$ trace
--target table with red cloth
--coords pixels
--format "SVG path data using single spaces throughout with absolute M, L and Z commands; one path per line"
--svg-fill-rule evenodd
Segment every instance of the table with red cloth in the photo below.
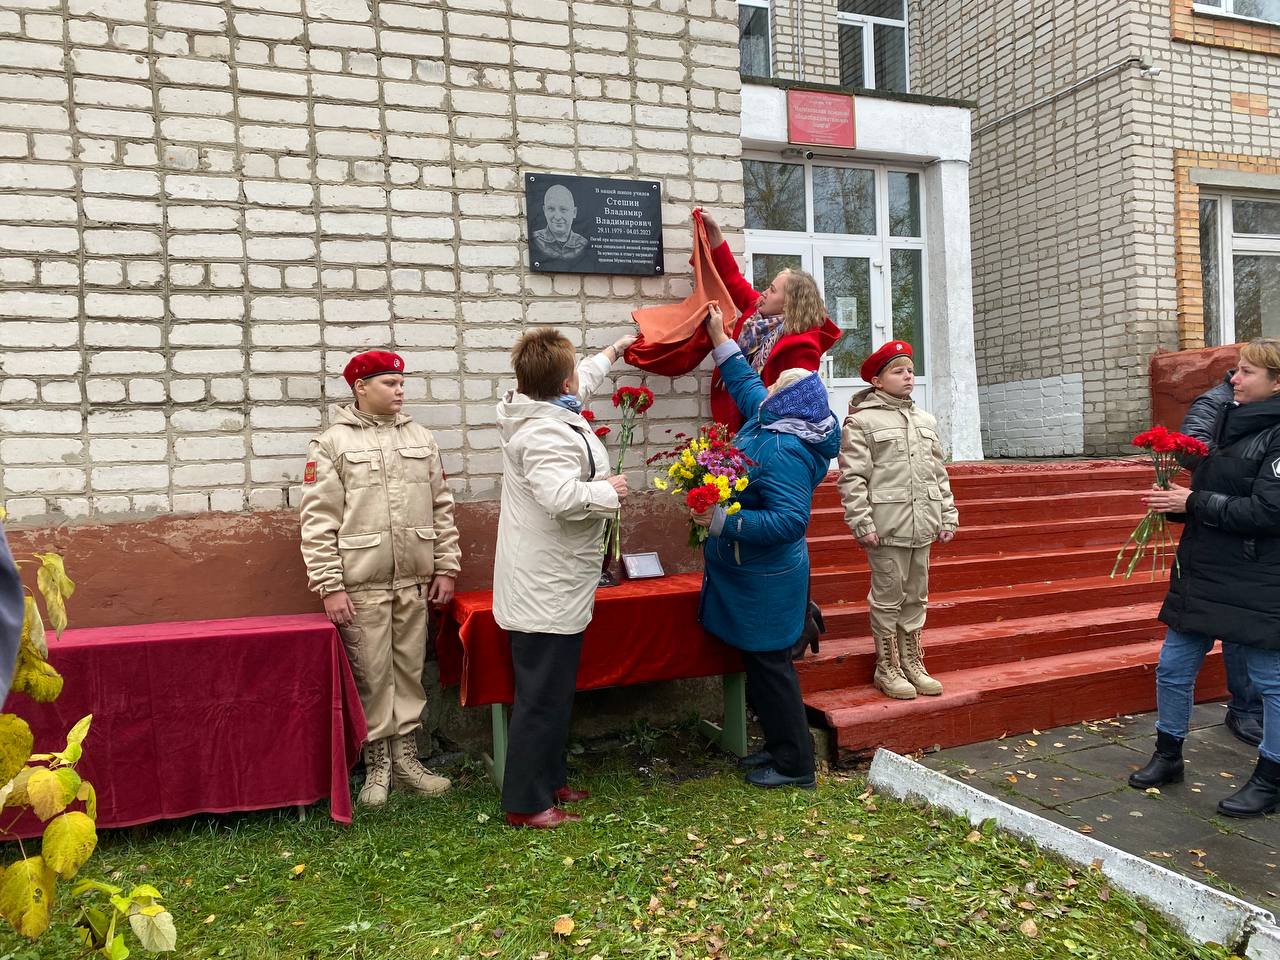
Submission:
M 59 640 L 49 634 L 49 660 L 66 681 L 60 698 L 41 705 L 17 693 L 4 706 L 27 720 L 34 732 L 36 753 L 63 749 L 66 732 L 86 714 L 94 715 L 77 772 L 95 785 L 99 827 L 119 827 L 201 813 L 219 813 L 304 805 L 328 799 L 332 819 L 350 824 L 353 811 L 347 778 L 367 731 L 358 693 L 337 630 L 321 613 L 67 630 Z M 40 833 L 40 824 L 30 814 L 17 830 L 23 837 Z
M 593 618 L 584 635 L 576 685 L 579 691 L 660 681 L 715 676 L 724 677 L 725 717 L 723 728 L 704 722 L 704 726 L 725 748 L 740 756 L 746 752 L 745 685 L 740 654 L 703 630 L 697 619 L 702 573 L 695 573 L 629 581 L 597 592 Z M 514 700 L 514 678 L 508 634 L 493 619 L 491 590 L 456 594 L 436 636 L 441 684 L 458 686 L 462 706 L 491 706 L 494 740 L 492 774 L 500 788 L 505 761 L 507 721 L 505 706 Z

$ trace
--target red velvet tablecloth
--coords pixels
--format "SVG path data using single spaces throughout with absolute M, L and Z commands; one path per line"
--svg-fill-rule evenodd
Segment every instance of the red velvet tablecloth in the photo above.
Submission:
M 593 619 L 585 634 L 577 680 L 579 690 L 735 673 L 743 670 L 739 653 L 704 631 L 697 620 L 701 573 L 631 581 L 597 591 Z M 512 702 L 514 690 L 509 638 L 493 619 L 491 591 L 476 591 L 456 595 L 436 637 L 441 683 L 460 686 L 460 701 L 464 707 Z
M 302 805 L 328 799 L 332 818 L 349 824 L 353 813 L 347 778 L 367 730 L 357 691 L 337 630 L 320 614 L 67 630 L 59 641 L 49 637 L 50 661 L 66 680 L 61 696 L 51 704 L 39 704 L 20 694 L 12 695 L 4 707 L 26 719 L 34 732 L 36 753 L 63 749 L 66 732 L 86 713 L 94 717 L 77 771 L 96 787 L 99 827 L 121 827 L 165 818 Z M 40 824 L 30 814 L 17 831 L 24 836 L 39 832 Z

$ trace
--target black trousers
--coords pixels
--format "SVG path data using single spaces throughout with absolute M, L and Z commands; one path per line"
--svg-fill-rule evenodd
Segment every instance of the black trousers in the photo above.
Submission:
M 758 718 L 765 734 L 765 749 L 772 755 L 774 768 L 786 776 L 807 776 L 816 770 L 807 716 L 789 647 L 775 651 L 741 651 L 747 682 L 747 698 Z
M 565 753 L 571 718 L 583 633 L 568 635 L 509 631 L 513 659 L 515 691 L 501 801 L 504 811 L 527 814 L 539 812 L 552 806 L 556 789 L 566 785 Z

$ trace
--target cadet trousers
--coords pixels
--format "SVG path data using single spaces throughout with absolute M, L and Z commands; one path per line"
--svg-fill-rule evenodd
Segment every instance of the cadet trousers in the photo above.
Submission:
M 894 638 L 899 630 L 906 634 L 921 629 L 926 619 L 930 546 L 913 548 L 882 545 L 866 549 L 871 573 L 871 587 L 868 595 L 872 633 L 875 638 Z
M 352 625 L 339 628 L 360 696 L 368 727 L 367 741 L 372 742 L 391 736 L 410 734 L 419 728 L 427 700 L 422 683 L 427 635 L 427 615 L 424 586 L 411 586 L 395 590 L 369 590 L 348 593 L 356 612 Z

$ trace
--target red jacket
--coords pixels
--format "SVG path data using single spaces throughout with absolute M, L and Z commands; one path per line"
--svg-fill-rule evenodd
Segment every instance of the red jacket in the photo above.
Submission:
M 827 317 L 822 325 L 804 332 L 784 335 L 774 345 L 761 372 L 762 381 L 767 387 L 786 369 L 801 368 L 817 372 L 823 354 L 840 338 L 842 331 Z M 740 334 L 744 321 L 755 314 L 761 296 L 742 275 L 726 241 L 712 251 L 712 262 L 741 313 L 733 329 L 734 339 Z M 745 420 L 721 381 L 718 370 L 713 373 L 710 396 L 713 421 L 727 425 L 735 432 Z

